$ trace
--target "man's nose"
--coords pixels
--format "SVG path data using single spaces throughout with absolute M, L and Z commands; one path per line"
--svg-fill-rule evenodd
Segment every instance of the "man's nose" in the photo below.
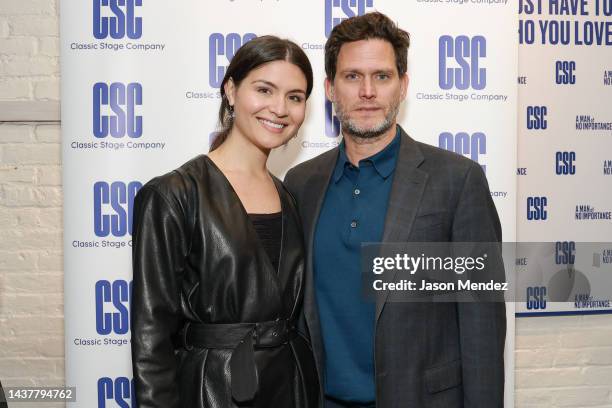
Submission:
M 376 95 L 376 89 L 374 84 L 371 78 L 367 76 L 365 76 L 360 85 L 360 91 L 359 96 L 362 98 L 367 99 L 371 99 L 375 97 Z

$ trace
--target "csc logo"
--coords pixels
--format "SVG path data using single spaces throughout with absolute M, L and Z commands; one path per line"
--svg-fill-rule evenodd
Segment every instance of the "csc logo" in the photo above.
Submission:
M 129 379 L 125 377 L 118 377 L 114 379 L 107 377 L 102 377 L 97 381 L 98 399 L 98 408 L 116 407 L 127 408 L 135 408 L 137 407 L 134 383 L 133 379 Z M 107 401 L 114 401 L 114 403 L 107 405 Z
M 576 69 L 576 65 L 575 61 L 556 61 L 555 66 L 555 80 L 556 84 L 568 84 L 572 85 L 576 83 L 576 77 L 574 73 Z
M 486 154 L 486 135 L 481 132 L 472 133 L 471 135 L 465 132 L 460 132 L 455 135 L 449 132 L 444 132 L 439 135 L 439 147 L 456 153 L 462 155 L 469 155 L 470 159 L 478 163 L 480 156 Z M 484 171 L 486 171 L 486 165 L 481 165 Z
M 527 106 L 527 129 L 543 130 L 547 128 L 547 122 L 546 118 L 547 112 L 547 106 Z
M 557 175 L 574 175 L 576 172 L 576 168 L 575 164 L 576 158 L 576 153 L 573 151 L 569 152 L 556 152 L 555 159 L 556 159 L 555 170 Z
M 109 34 L 112 39 L 121 39 L 126 36 L 130 39 L 139 39 L 142 35 L 142 17 L 135 17 L 135 7 L 142 7 L 142 0 L 93 0 L 93 34 L 95 38 L 100 40 L 108 38 Z M 104 10 L 111 14 L 112 17 L 102 16 Z
M 486 68 L 479 68 L 480 58 L 486 57 L 486 39 L 482 36 L 475 36 L 471 38 L 464 35 L 454 37 L 447 35 L 439 37 L 439 85 L 441 89 L 448 90 L 454 88 L 461 90 L 465 90 L 471 87 L 476 90 L 483 90 L 486 86 Z M 449 60 L 453 61 L 460 67 L 456 68 L 449 68 L 448 65 Z
M 214 88 L 219 88 L 222 82 L 227 67 L 237 51 L 242 45 L 256 37 L 255 33 L 247 33 L 242 36 L 236 33 L 230 33 L 226 35 L 219 33 L 212 33 L 209 38 L 209 85 Z
M 128 282 L 124 280 L 116 280 L 111 282 L 106 280 L 98 280 L 95 285 L 96 330 L 99 335 L 107 335 L 113 333 L 121 335 L 127 334 L 129 330 L 129 314 L 132 289 L 132 282 Z M 104 305 L 108 305 L 114 312 L 105 312 Z
M 328 38 L 333 28 L 345 19 L 356 16 L 360 16 L 366 13 L 366 8 L 373 8 L 373 0 L 325 0 L 325 36 Z M 334 17 L 334 11 L 340 9 L 343 17 Z
M 547 303 L 546 299 L 547 297 L 547 288 L 543 286 L 541 287 L 527 287 L 527 295 L 526 306 L 528 310 L 541 310 L 546 309 Z
M 333 109 L 333 104 L 329 100 L 325 100 L 325 133 L 327 137 L 333 138 L 337 137 L 340 133 L 340 123 L 338 119 L 334 114 Z
M 546 211 L 547 203 L 547 197 L 527 197 L 527 220 L 547 220 L 547 209 Z
M 576 246 L 575 241 L 562 241 L 564 242 L 557 241 L 555 245 L 555 263 L 558 265 L 573 265 L 575 262 L 575 258 Z
M 122 182 L 114 182 L 109 185 L 107 182 L 100 181 L 95 183 L 93 187 L 94 203 L 94 231 L 96 236 L 101 237 L 105 237 L 111 234 L 116 237 L 121 237 L 127 234 L 132 235 L 132 222 L 133 204 L 134 198 L 137 192 L 142 186 L 140 182 L 134 181 L 127 184 Z
M 143 120 L 142 116 L 137 116 L 135 112 L 135 107 L 143 105 L 143 90 L 141 84 L 137 83 L 132 83 L 126 84 L 116 82 L 109 85 L 105 83 L 99 82 L 94 85 L 93 90 L 93 133 L 96 138 L 105 138 L 110 134 L 112 137 L 119 138 L 127 135 L 131 138 L 137 138 L 143 135 Z M 113 114 L 107 115 L 102 113 L 104 105 L 109 107 Z

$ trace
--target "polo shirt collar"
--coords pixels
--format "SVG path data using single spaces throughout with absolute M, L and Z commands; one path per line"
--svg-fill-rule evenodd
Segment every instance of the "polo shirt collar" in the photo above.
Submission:
M 388 178 L 394 170 L 396 164 L 397 154 L 399 150 L 400 140 L 400 130 L 398 125 L 397 128 L 396 134 L 394 138 L 384 149 L 370 157 L 361 160 L 359 164 L 366 162 L 370 162 L 380 176 L 384 179 Z M 331 179 L 336 183 L 339 181 L 343 174 L 345 167 L 352 165 L 347 157 L 344 138 L 339 146 L 339 153 L 335 168 Z

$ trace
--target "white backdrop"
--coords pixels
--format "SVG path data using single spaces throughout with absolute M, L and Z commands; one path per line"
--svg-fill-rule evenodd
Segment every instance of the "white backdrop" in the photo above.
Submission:
M 548 289 L 543 302 L 535 302 L 533 298 L 517 305 L 518 316 L 612 313 L 611 288 L 604 276 L 612 273 L 612 114 L 610 104 L 612 93 L 612 0 L 586 0 L 575 3 L 549 0 L 520 1 L 519 111 L 518 214 L 517 220 L 519 240 L 551 243 L 545 246 L 535 246 L 521 255 L 522 264 L 519 271 L 538 281 L 535 287 Z M 554 289 L 555 283 L 564 287 L 563 296 Z M 569 264 L 570 257 L 574 257 L 575 265 Z M 564 282 L 557 281 L 564 276 Z
M 383 11 L 411 33 L 412 45 L 409 53 L 410 97 L 400 110 L 400 124 L 416 139 L 466 155 L 486 167 L 487 176 L 502 222 L 505 242 L 516 240 L 516 133 L 517 23 L 515 3 L 504 0 L 407 1 L 381 0 L 233 0 L 161 2 L 142 0 L 65 0 L 61 3 L 62 111 L 65 210 L 65 258 L 66 384 L 78 387 L 78 407 L 134 407 L 130 361 L 129 306 L 131 283 L 131 206 L 134 193 L 146 180 L 172 169 L 208 149 L 210 135 L 215 129 L 219 101 L 218 86 L 224 70 L 237 47 L 254 35 L 275 34 L 292 39 L 302 46 L 310 58 L 315 72 L 315 87 L 308 104 L 308 117 L 297 138 L 271 154 L 270 169 L 281 178 L 290 167 L 339 144 L 337 125 L 330 109 L 326 110 L 323 86 L 323 48 L 328 32 L 340 19 L 373 10 Z M 508 304 L 507 379 L 506 406 L 513 406 L 514 304 Z

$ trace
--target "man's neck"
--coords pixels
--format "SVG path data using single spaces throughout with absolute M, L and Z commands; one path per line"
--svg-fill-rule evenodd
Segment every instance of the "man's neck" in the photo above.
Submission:
M 381 151 L 393 141 L 397 131 L 397 124 L 394 124 L 388 131 L 378 137 L 365 139 L 356 137 L 350 134 L 343 134 L 343 137 L 345 145 L 345 149 L 347 157 L 354 166 L 358 166 L 359 161 L 372 156 Z

